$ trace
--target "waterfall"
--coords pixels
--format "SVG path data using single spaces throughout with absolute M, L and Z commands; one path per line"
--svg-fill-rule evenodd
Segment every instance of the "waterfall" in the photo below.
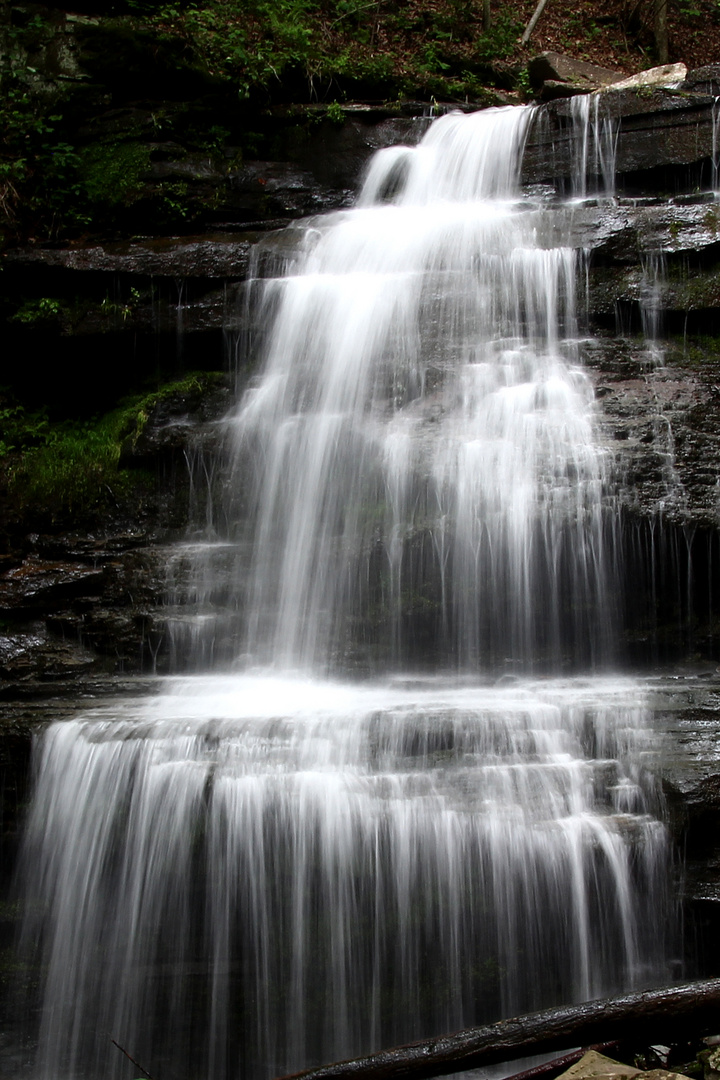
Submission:
M 663 350 L 660 344 L 663 312 L 663 288 L 666 283 L 666 274 L 667 270 L 664 252 L 647 252 L 642 261 L 643 272 L 640 287 L 640 298 L 639 305 L 643 335 L 647 344 L 648 361 L 651 366 L 662 366 L 664 359 Z
M 571 99 L 570 106 L 573 123 L 572 162 L 573 192 L 576 196 L 586 197 L 590 185 L 606 196 L 613 196 L 615 188 L 615 162 L 619 125 L 617 120 L 606 114 L 603 108 L 604 96 L 601 92 L 577 96 Z
M 383 657 L 405 661 L 413 649 L 404 642 L 414 607 L 424 606 L 427 636 L 439 655 L 476 670 L 507 661 L 525 667 L 607 659 L 612 611 L 608 595 L 607 516 L 603 514 L 604 460 L 595 438 L 592 388 L 578 361 L 575 304 L 576 252 L 559 242 L 546 209 L 518 197 L 519 163 L 532 108 L 447 115 L 436 122 L 418 147 L 383 150 L 372 162 L 356 209 L 302 230 L 299 256 L 287 274 L 264 281 L 261 302 L 273 324 L 263 343 L 260 378 L 243 399 L 232 423 L 236 466 L 230 488 L 240 491 L 249 475 L 251 565 L 238 575 L 248 580 L 246 653 L 264 663 L 325 669 L 376 634 Z
M 581 364 L 575 307 L 576 254 L 558 232 L 550 206 L 519 191 L 519 162 L 534 109 L 512 108 L 440 117 L 416 147 L 384 149 L 372 160 L 356 208 L 289 229 L 280 256 L 262 253 L 248 291 L 255 308 L 257 376 L 229 418 L 224 524 L 183 549 L 199 606 L 193 649 L 225 660 L 214 673 L 168 679 L 155 697 L 114 703 L 51 726 L 37 746 L 35 792 L 24 843 L 20 892 L 27 898 L 23 948 L 40 963 L 38 1078 L 130 1077 L 129 1066 L 109 1041 L 112 1036 L 153 1074 L 254 1080 L 507 1014 L 665 980 L 673 924 L 668 843 L 658 788 L 646 766 L 655 747 L 642 685 L 597 671 L 612 658 L 616 550 L 610 480 L 596 426 L 591 383 Z

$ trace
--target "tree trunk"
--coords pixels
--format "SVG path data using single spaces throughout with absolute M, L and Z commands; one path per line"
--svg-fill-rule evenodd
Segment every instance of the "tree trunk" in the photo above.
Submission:
M 667 17 L 667 0 L 654 0 L 654 30 L 655 44 L 658 62 L 661 65 L 667 64 L 669 59 L 668 42 Z
M 526 45 L 546 5 L 547 0 L 539 0 L 531 18 L 525 29 L 521 38 L 521 44 Z M 655 0 L 655 2 L 661 2 L 661 0 Z

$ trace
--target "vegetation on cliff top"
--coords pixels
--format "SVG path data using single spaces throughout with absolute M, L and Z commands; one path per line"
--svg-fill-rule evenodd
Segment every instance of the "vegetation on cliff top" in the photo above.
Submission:
M 76 5 L 0 4 L 0 241 L 65 240 L 91 232 L 126 235 L 134 230 L 182 231 L 193 226 L 199 201 L 215 196 L 197 192 L 178 174 L 157 178 L 158 143 L 181 155 L 205 154 L 221 170 L 266 151 L 257 132 L 263 112 L 291 104 L 297 108 L 325 103 L 330 119 L 342 120 L 341 104 L 349 100 L 394 101 L 410 99 L 493 103 L 523 99 L 527 90 L 525 65 L 529 56 L 548 47 L 630 73 L 654 63 L 651 0 L 578 0 L 571 7 L 550 1 L 527 48 L 518 38 L 535 5 L 535 0 L 491 0 L 491 25 L 483 23 L 483 0 L 243 0 L 118 0 L 110 7 L 95 0 L 77 0 Z M 670 56 L 695 66 L 720 57 L 720 6 L 716 0 L 669 0 Z
M 490 0 L 490 24 L 486 25 L 482 0 L 305 0 L 201 0 L 128 0 L 128 7 L 155 32 L 183 39 L 189 53 L 215 77 L 233 80 L 241 97 L 288 96 L 331 101 L 374 88 L 380 97 L 403 95 L 472 97 L 485 86 L 523 90 L 522 72 L 528 56 L 547 48 L 568 52 L 577 58 L 632 72 L 657 62 L 654 49 L 652 0 L 579 0 L 571 6 L 554 0 L 548 5 L 527 48 L 520 45 L 519 36 L 535 6 L 535 0 Z M 696 65 L 718 59 L 720 40 L 720 13 L 715 0 L 669 0 L 670 56 Z

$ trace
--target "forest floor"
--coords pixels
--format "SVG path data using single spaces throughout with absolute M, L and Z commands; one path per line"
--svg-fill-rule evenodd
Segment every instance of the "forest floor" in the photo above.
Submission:
M 602 66 L 632 74 L 656 63 L 650 29 L 652 24 L 650 4 L 643 0 L 576 0 L 570 5 L 562 0 L 549 0 L 524 53 L 531 55 L 548 50 L 558 51 Z M 685 62 L 689 69 L 720 61 L 720 4 L 714 0 L 680 0 L 668 8 L 669 53 L 671 62 Z M 535 5 L 534 0 L 517 5 L 519 18 L 527 25 Z
M 524 65 L 535 54 L 550 49 L 630 75 L 658 64 L 653 35 L 653 0 L 553 0 L 549 0 L 527 45 L 519 40 L 535 9 L 536 0 L 491 0 L 491 26 L 483 28 L 483 0 L 328 0 L 278 0 L 277 8 L 268 9 L 268 0 L 249 0 L 243 13 L 229 0 L 207 0 L 184 8 L 166 4 L 145 12 L 144 19 L 159 32 L 181 40 L 213 77 L 239 79 L 253 98 L 261 87 L 274 100 L 302 99 L 302 81 L 311 99 L 327 102 L 389 96 L 482 100 L 482 87 L 529 93 Z M 668 0 L 669 59 L 692 68 L 720 61 L 720 0 Z M 302 77 L 294 84 L 292 72 Z

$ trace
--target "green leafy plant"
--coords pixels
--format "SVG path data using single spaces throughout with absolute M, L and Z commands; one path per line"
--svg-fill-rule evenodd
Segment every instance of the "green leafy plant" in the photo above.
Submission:
M 485 62 L 505 59 L 512 54 L 519 36 L 522 31 L 522 23 L 517 20 L 512 12 L 507 9 L 500 9 L 495 15 L 491 27 L 478 37 L 475 47 L 475 54 L 478 60 Z
M 54 320 L 61 314 L 62 304 L 60 300 L 48 297 L 43 297 L 38 299 L 26 300 L 14 314 L 10 316 L 10 320 L 27 325 L 33 325 Z
M 34 413 L 28 414 L 20 404 L 5 404 L 0 410 L 0 458 L 14 451 L 24 450 L 45 443 L 48 436 L 49 427 L 46 410 L 42 409 Z
M 326 115 L 327 119 L 332 123 L 337 124 L 343 124 L 345 120 L 345 113 L 340 104 L 336 100 L 327 106 Z
M 137 141 L 125 142 L 113 142 L 88 146 L 80 152 L 78 164 L 79 182 L 86 199 L 93 203 L 103 202 L 110 205 L 131 202 L 140 197 L 144 189 L 143 179 L 150 166 L 150 149 L 148 145 Z

